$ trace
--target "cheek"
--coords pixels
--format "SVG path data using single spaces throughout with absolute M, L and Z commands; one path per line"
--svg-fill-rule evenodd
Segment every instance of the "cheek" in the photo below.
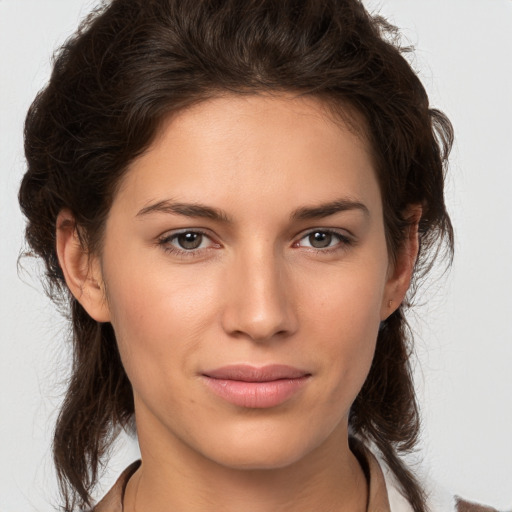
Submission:
M 203 280 L 199 284 L 197 274 L 190 271 L 174 273 L 160 266 L 152 265 L 150 270 L 130 272 L 120 264 L 106 272 L 107 293 L 113 325 L 124 366 L 130 379 L 136 379 L 137 374 L 149 376 L 168 375 L 178 363 L 187 370 L 188 355 L 194 352 L 215 316 L 214 306 L 217 302 L 214 294 L 215 286 Z
M 385 282 L 385 269 L 374 266 L 375 271 L 369 271 L 367 267 L 362 267 L 360 272 L 351 266 L 350 272 L 340 272 L 336 275 L 331 275 L 329 280 L 325 280 L 325 286 L 317 287 L 317 293 L 307 295 L 303 307 L 304 311 L 308 311 L 308 330 L 316 341 L 316 350 L 320 362 L 328 361 L 326 372 L 330 383 L 327 387 L 333 390 L 330 400 L 334 402 L 345 401 L 345 406 L 349 406 L 361 388 L 369 371 L 374 354 L 380 321 L 380 314 Z
M 346 265 L 327 271 L 323 276 L 320 272 L 306 274 L 302 277 L 300 286 L 302 299 L 301 311 L 308 312 L 310 325 L 326 332 L 343 333 L 344 337 L 365 339 L 364 333 L 373 333 L 380 322 L 380 315 L 385 289 L 387 268 L 380 262 L 374 263 L 363 261 L 355 265 Z

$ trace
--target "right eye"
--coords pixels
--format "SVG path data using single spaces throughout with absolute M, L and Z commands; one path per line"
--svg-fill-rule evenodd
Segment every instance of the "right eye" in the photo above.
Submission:
M 210 237 L 201 231 L 188 229 L 175 232 L 168 233 L 159 239 L 159 243 L 166 251 L 183 255 L 191 255 L 205 249 L 212 247 L 218 247 L 218 245 L 213 242 Z

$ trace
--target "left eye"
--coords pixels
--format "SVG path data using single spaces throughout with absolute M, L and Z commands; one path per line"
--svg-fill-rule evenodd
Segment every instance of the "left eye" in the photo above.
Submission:
M 337 245 L 348 242 L 347 238 L 340 234 L 332 231 L 322 230 L 317 230 L 307 234 L 307 235 L 300 239 L 296 246 L 309 247 L 317 249 L 323 249 L 337 246 Z

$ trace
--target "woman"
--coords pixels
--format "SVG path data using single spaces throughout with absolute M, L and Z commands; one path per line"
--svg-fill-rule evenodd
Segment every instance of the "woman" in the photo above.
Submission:
M 26 122 L 27 171 L 20 190 L 20 204 L 28 219 L 27 241 L 45 261 L 52 293 L 69 297 L 74 335 L 74 370 L 55 434 L 54 453 L 67 511 L 91 505 L 90 495 L 103 459 L 119 428 L 136 428 L 142 460 L 129 468 L 95 511 L 115 510 L 390 510 L 390 500 L 406 510 L 425 511 L 433 506 L 422 485 L 399 457 L 414 448 L 420 426 L 410 372 L 404 308 L 409 285 L 428 271 L 439 248 L 452 248 L 452 230 L 443 199 L 443 168 L 452 140 L 451 124 L 440 112 L 430 109 L 424 89 L 392 40 L 393 30 L 384 20 L 370 17 L 358 1 L 231 1 L 115 0 L 91 17 L 59 53 L 50 82 L 31 107 Z

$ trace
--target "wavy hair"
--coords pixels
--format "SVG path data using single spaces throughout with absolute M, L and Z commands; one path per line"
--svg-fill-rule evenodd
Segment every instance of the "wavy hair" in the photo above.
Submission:
M 343 112 L 347 105 L 365 119 L 364 130 L 373 150 L 382 195 L 386 235 L 390 254 L 395 255 L 406 235 L 408 221 L 403 215 L 409 205 L 422 204 L 423 213 L 419 225 L 420 251 L 415 270 L 415 283 L 428 273 L 437 254 L 445 248 L 450 257 L 453 250 L 453 233 L 443 196 L 446 162 L 453 136 L 450 122 L 440 111 L 431 108 L 424 87 L 404 56 L 411 48 L 402 47 L 396 29 L 381 17 L 368 14 L 360 0 L 110 0 L 95 10 L 56 54 L 51 78 L 28 110 L 25 127 L 25 150 L 28 167 L 19 192 L 20 205 L 27 219 L 26 239 L 33 253 L 44 259 L 49 296 L 67 305 L 71 313 L 73 358 L 68 390 L 56 425 L 53 452 L 66 512 L 91 505 L 91 493 L 112 442 L 120 429 L 130 425 L 134 413 L 132 389 L 120 360 L 112 325 L 95 322 L 68 291 L 56 254 L 56 218 L 64 207 L 72 211 L 84 245 L 91 252 L 100 251 L 104 224 L 120 180 L 130 163 L 150 145 L 163 120 L 180 109 L 223 93 L 252 94 L 286 91 L 322 98 L 334 111 Z M 420 424 L 410 365 L 412 340 L 407 328 L 403 304 L 392 314 L 379 331 L 375 356 L 368 376 L 351 409 L 349 422 L 351 433 L 378 448 L 416 512 L 426 512 L 424 492 L 400 456 L 416 447 Z

